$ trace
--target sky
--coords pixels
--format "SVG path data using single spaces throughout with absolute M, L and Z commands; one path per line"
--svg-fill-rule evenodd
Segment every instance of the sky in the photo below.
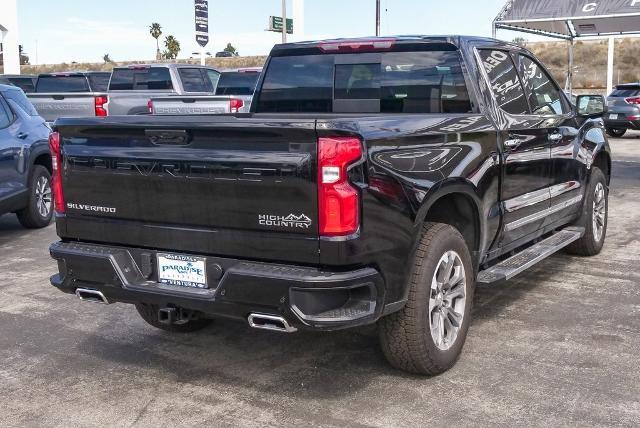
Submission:
M 101 62 L 104 54 L 109 54 L 114 61 L 154 59 L 155 55 L 155 40 L 149 35 L 148 28 L 153 21 L 161 24 L 165 35 L 174 35 L 181 43 L 180 58 L 187 58 L 199 50 L 194 34 L 194 0 L 113 0 L 109 1 L 47 0 L 18 0 L 19 40 L 34 65 L 67 62 Z M 381 0 L 382 7 L 381 22 L 382 35 L 405 34 L 459 34 L 491 36 L 491 22 L 507 0 Z M 242 55 L 267 55 L 274 44 L 280 42 L 281 35 L 265 31 L 269 15 L 281 15 L 281 0 L 209 0 L 210 43 L 205 49 L 212 53 L 223 49 L 227 43 L 232 43 Z M 295 33 L 294 38 L 308 40 L 337 37 L 369 36 L 375 33 L 375 0 L 305 0 L 305 30 L 303 35 Z M 517 34 L 500 31 L 499 37 L 510 40 Z M 291 13 L 292 2 L 288 0 L 288 17 Z

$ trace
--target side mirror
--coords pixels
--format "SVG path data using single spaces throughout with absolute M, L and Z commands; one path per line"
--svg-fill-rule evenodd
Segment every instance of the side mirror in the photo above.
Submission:
M 603 116 L 608 110 L 606 102 L 605 97 L 600 95 L 579 95 L 576 100 L 576 107 L 578 116 L 582 117 L 593 118 Z

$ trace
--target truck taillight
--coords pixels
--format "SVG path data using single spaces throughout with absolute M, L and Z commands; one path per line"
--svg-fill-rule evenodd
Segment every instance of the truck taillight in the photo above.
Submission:
M 319 49 L 324 52 L 354 52 L 377 51 L 382 51 L 391 50 L 394 46 L 396 42 L 396 38 L 378 38 L 374 39 L 355 39 L 349 40 L 349 39 L 330 41 L 320 42 Z
M 60 136 L 58 132 L 52 132 L 49 137 L 49 144 L 52 161 L 52 189 L 54 197 L 54 203 L 55 211 L 61 214 L 65 212 L 65 204 L 62 185 L 62 166 L 60 142 Z
M 362 143 L 357 137 L 324 137 L 318 139 L 318 199 L 319 221 L 319 235 L 331 237 L 351 235 L 358 231 L 360 223 L 359 202 L 359 192 L 348 180 L 348 167 L 362 158 Z
M 106 117 L 108 114 L 107 108 L 108 98 L 107 96 L 96 96 L 95 99 L 95 116 L 98 117 Z
M 628 97 L 630 98 L 625 98 L 625 101 L 629 104 L 633 104 L 640 105 L 640 97 Z
M 244 101 L 241 99 L 235 99 L 231 98 L 229 102 L 230 102 L 230 112 L 233 113 L 238 113 L 244 106 Z
M 148 108 L 149 114 L 153 114 L 154 110 L 153 101 L 150 99 L 147 104 Z

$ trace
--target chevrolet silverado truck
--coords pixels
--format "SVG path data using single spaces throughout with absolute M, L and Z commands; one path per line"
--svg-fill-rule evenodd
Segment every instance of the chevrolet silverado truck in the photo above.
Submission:
M 185 95 L 191 97 L 202 95 L 214 96 L 220 75 L 218 71 L 212 68 L 198 65 L 182 64 L 155 64 L 149 65 L 138 64 L 121 67 L 114 67 L 109 84 L 109 115 L 148 115 L 152 109 L 151 99 Z
M 443 37 L 412 36 L 368 39 L 344 39 L 275 45 L 258 84 L 250 113 L 206 116 L 136 116 L 58 120 L 50 141 L 54 162 L 54 190 L 58 241 L 49 248 L 60 272 L 50 278 L 54 287 L 90 302 L 134 304 L 144 321 L 161 329 L 183 333 L 203 328 L 216 316 L 242 320 L 253 328 L 290 333 L 302 330 L 333 330 L 378 323 L 381 347 L 393 367 L 430 376 L 450 368 L 459 357 L 469 328 L 475 285 L 505 281 L 561 249 L 587 257 L 600 253 L 606 236 L 611 157 L 602 119 L 606 106 L 602 96 L 579 96 L 575 109 L 539 61 L 524 48 L 496 40 L 457 36 Z
M 106 93 L 110 72 L 60 72 L 62 73 L 39 74 L 34 92 L 28 93 L 28 97 L 38 112 L 47 122 L 51 123 L 61 117 L 102 117 L 107 115 L 108 98 Z
M 253 67 L 228 70 L 221 72 L 215 95 L 178 96 L 172 95 L 161 97 L 153 97 L 149 102 L 149 113 L 159 115 L 185 115 L 239 113 L 249 112 L 253 93 L 262 69 L 261 67 Z

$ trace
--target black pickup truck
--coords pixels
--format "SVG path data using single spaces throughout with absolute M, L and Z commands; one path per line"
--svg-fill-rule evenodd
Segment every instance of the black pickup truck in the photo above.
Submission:
M 341 329 L 378 322 L 382 350 L 394 366 L 415 373 L 436 374 L 452 366 L 460 354 L 468 330 L 475 285 L 502 282 L 563 248 L 576 255 L 599 254 L 605 240 L 611 159 L 601 116 L 607 109 L 602 96 L 580 96 L 574 108 L 543 66 L 525 49 L 493 39 L 413 36 L 283 44 L 274 47 L 258 84 L 250 113 L 199 117 L 146 116 L 58 119 L 50 143 L 54 159 L 54 186 L 57 232 L 61 239 L 49 248 L 60 272 L 50 279 L 54 287 L 88 301 L 132 303 L 147 323 L 165 330 L 185 332 L 200 329 L 217 316 L 242 320 L 255 328 L 285 332 Z

